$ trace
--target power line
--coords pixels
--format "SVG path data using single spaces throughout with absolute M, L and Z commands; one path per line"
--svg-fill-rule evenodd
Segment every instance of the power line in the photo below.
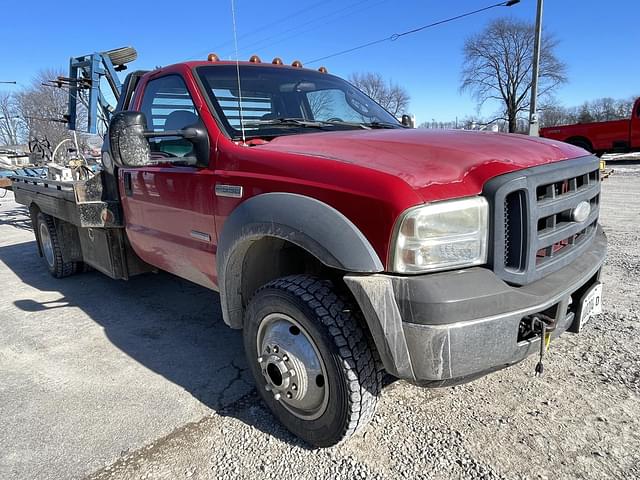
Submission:
M 356 2 L 312 19 L 292 27 L 248 44 L 242 47 L 241 51 L 246 52 L 252 49 L 263 50 L 274 45 L 296 36 L 300 33 L 311 31 L 305 27 L 324 21 L 322 20 L 330 19 L 322 23 L 323 26 L 333 22 L 338 19 L 341 19 L 348 15 L 352 15 L 366 8 L 371 8 L 371 4 L 370 0 L 361 0 Z M 276 39 L 280 39 L 267 45 L 263 43 Z M 297 32 L 283 38 L 279 38 L 291 32 Z M 339 14 L 344 14 L 337 18 L 331 18 Z M 381 3 L 387 0 L 381 0 L 376 3 Z
M 281 23 L 287 20 L 294 18 L 310 11 L 321 5 L 325 5 L 327 1 L 320 1 L 277 20 Z M 273 23 L 269 23 L 238 37 L 238 40 L 241 40 L 252 37 L 261 32 L 270 29 L 274 27 Z M 232 48 L 235 40 L 231 39 L 211 49 L 199 52 L 196 56 L 201 56 L 204 54 L 211 52 L 216 52 L 231 44 Z
M 344 50 L 311 60 L 303 62 L 305 64 L 310 64 L 345 54 L 371 46 L 388 41 L 395 41 L 405 36 L 419 32 L 426 29 L 447 23 L 501 6 L 511 6 L 517 4 L 521 0 L 509 0 L 498 3 L 472 11 L 468 12 L 452 17 L 419 27 L 414 29 L 399 33 L 395 33 L 387 37 L 369 42 Z

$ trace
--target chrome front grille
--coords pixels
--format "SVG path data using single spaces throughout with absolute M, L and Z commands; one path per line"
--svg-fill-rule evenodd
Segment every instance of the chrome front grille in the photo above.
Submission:
M 599 160 L 595 157 L 590 156 L 536 167 L 500 176 L 488 182 L 484 192 L 492 206 L 492 226 L 493 238 L 490 262 L 496 274 L 506 281 L 518 285 L 528 284 L 568 264 L 588 246 L 595 234 L 598 219 L 600 191 Z M 589 203 L 590 209 L 588 216 L 583 221 L 576 221 L 573 215 L 574 209 L 583 201 Z

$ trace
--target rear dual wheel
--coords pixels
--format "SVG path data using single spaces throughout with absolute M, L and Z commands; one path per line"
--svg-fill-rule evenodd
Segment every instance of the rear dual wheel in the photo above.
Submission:
M 285 427 L 311 445 L 325 447 L 337 444 L 362 429 L 374 415 L 382 377 L 373 349 L 350 304 L 336 292 L 331 282 L 307 275 L 297 275 L 274 280 L 258 290 L 247 308 L 243 335 L 245 348 L 250 368 L 262 398 Z
M 40 212 L 37 216 L 37 236 L 42 254 L 50 274 L 56 278 L 63 278 L 85 270 L 86 268 L 82 262 L 66 262 L 62 256 L 61 240 L 58 234 L 53 217 Z

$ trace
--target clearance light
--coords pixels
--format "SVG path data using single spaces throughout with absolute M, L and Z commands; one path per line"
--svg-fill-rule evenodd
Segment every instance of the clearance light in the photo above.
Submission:
M 279 57 L 275 57 L 272 61 L 271 63 L 275 65 L 283 65 L 283 62 L 281 58 Z
M 249 60 L 250 63 L 261 63 L 261 59 L 256 55 L 252 55 Z
M 326 67 L 322 66 L 317 70 L 321 73 L 328 73 L 328 71 Z
M 302 62 L 298 61 L 300 60 L 296 60 L 292 62 L 291 66 L 297 68 L 302 68 L 303 66 Z
M 207 58 L 208 61 L 212 62 L 216 62 L 220 60 L 218 55 L 214 53 L 210 53 Z

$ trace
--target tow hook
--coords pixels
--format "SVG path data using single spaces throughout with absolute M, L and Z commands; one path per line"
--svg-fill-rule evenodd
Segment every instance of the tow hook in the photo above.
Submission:
M 532 326 L 535 331 L 540 332 L 540 343 L 539 360 L 535 368 L 535 376 L 542 376 L 544 371 L 544 366 L 543 362 L 545 353 L 549 347 L 551 335 L 556 326 L 556 320 L 545 315 L 540 314 L 532 317 Z

